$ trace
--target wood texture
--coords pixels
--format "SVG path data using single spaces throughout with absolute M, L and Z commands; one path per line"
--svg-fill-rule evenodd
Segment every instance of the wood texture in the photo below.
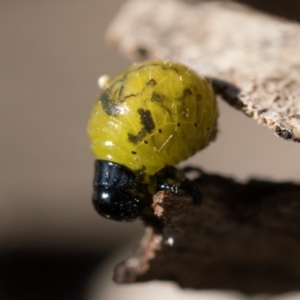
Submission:
M 203 173 L 198 179 L 203 196 L 201 204 L 195 205 L 192 199 L 186 195 L 175 196 L 167 192 L 160 192 L 154 197 L 153 208 L 145 212 L 142 218 L 146 226 L 145 236 L 131 258 L 119 264 L 115 270 L 114 280 L 118 283 L 130 283 L 138 281 L 159 280 L 168 280 L 177 282 L 181 287 L 200 289 L 218 289 L 237 290 L 248 294 L 269 293 L 281 293 L 300 289 L 300 186 L 292 183 L 276 183 L 254 180 L 244 184 L 239 183 L 229 178 Z

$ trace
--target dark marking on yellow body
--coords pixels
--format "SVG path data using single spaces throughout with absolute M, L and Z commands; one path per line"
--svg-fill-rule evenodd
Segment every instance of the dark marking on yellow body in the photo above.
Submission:
M 141 124 L 142 124 L 144 129 L 145 129 L 147 133 L 151 133 L 151 132 L 155 127 L 154 121 L 153 121 L 150 110 L 145 110 L 140 108 L 139 110 L 138 108 L 138 112 L 140 116 L 141 120 Z

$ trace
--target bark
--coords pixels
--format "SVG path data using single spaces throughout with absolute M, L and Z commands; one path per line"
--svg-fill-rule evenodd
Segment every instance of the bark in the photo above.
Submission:
M 118 283 L 128 283 L 152 280 L 169 280 L 177 282 L 181 287 L 199 289 L 220 289 L 237 290 L 248 294 L 267 293 L 280 293 L 300 289 L 300 185 L 289 183 L 274 183 L 266 181 L 253 180 L 243 184 L 236 182 L 229 178 L 203 173 L 197 180 L 202 192 L 202 202 L 197 205 L 186 193 L 178 196 L 162 191 L 155 195 L 152 208 L 145 212 L 142 217 L 146 227 L 145 236 L 131 258 L 119 264 L 115 269 L 114 280 Z

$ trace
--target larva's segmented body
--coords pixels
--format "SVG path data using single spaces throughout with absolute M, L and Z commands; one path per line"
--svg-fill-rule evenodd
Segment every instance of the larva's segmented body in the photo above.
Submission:
M 181 161 L 186 159 L 209 144 L 215 135 L 218 112 L 214 93 L 210 84 L 207 79 L 199 77 L 195 72 L 180 64 L 168 61 L 153 61 L 134 65 L 119 75 L 105 83 L 105 88 L 95 105 L 89 122 L 88 131 L 91 143 L 91 147 L 97 161 L 118 165 L 130 171 L 134 179 L 130 179 L 133 183 L 119 187 L 120 190 L 128 192 L 139 198 L 141 194 L 153 193 L 157 188 L 156 175 L 164 169 L 175 165 Z M 105 183 L 98 178 L 98 183 L 94 186 L 99 199 L 99 194 L 115 189 L 111 184 Z M 111 213 L 101 212 L 104 216 L 120 219 L 126 219 L 126 217 L 113 217 Z M 107 203 L 101 197 L 100 203 L 106 207 Z

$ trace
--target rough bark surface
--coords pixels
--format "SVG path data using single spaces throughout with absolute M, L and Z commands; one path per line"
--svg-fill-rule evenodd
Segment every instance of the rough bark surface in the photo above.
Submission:
M 146 234 L 131 258 L 119 264 L 115 269 L 114 280 L 118 283 L 130 283 L 138 281 L 159 280 L 169 280 L 177 282 L 181 287 L 200 289 L 220 289 L 237 290 L 248 294 L 267 293 L 281 293 L 300 289 L 300 185 L 289 183 L 276 183 L 253 180 L 245 184 L 238 183 L 231 179 L 209 174 L 203 174 L 200 178 L 200 185 L 203 196 L 201 204 L 195 205 L 192 199 L 186 195 L 175 196 L 168 192 L 160 192 L 155 195 L 152 209 L 145 212 L 142 218 L 146 226 Z
M 236 1 L 247 5 L 257 9 L 265 12 L 271 14 L 281 17 L 286 18 L 291 20 L 300 21 L 300 13 L 299 15 L 300 7 L 300 2 L 297 0 L 236 0 Z M 204 0 L 185 0 L 195 2 L 202 1 Z M 228 1 L 226 0 L 220 0 L 223 1 Z
M 189 66 L 201 74 L 212 78 L 216 91 L 229 103 L 270 128 L 274 133 L 284 139 L 300 142 L 300 27 L 298 23 L 270 16 L 241 5 L 227 1 L 209 1 L 149 0 L 131 0 L 125 5 L 111 25 L 108 32 L 108 41 L 133 60 L 144 59 L 169 59 L 181 62 Z

